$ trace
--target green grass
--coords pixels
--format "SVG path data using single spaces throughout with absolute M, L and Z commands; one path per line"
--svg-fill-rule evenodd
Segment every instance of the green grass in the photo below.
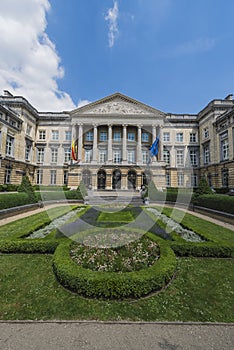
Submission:
M 133 221 L 133 217 L 129 209 L 128 211 L 114 212 L 101 212 L 98 217 L 98 222 L 118 222 L 127 223 Z
M 52 270 L 52 255 L 12 255 L 0 255 L 0 286 L 1 290 L 0 301 L 0 318 L 6 320 L 28 319 L 37 320 L 69 319 L 104 320 L 185 321 L 220 322 L 234 322 L 233 306 L 234 302 L 234 278 L 233 274 L 234 260 L 230 259 L 207 259 L 193 258 L 179 259 L 177 276 L 167 288 L 159 293 L 133 302 L 129 301 L 92 300 L 83 298 L 64 289 L 56 280 Z
M 234 231 L 228 229 L 215 224 L 216 223 L 209 222 L 203 219 L 197 217 L 191 214 L 186 213 L 186 215 L 183 211 L 176 209 L 163 207 L 162 213 L 181 223 L 183 226 L 188 228 L 212 241 L 217 242 L 230 243 L 234 244 Z
M 26 235 L 50 223 L 54 219 L 65 214 L 78 206 L 73 206 L 65 205 L 67 206 L 56 207 L 40 213 L 32 215 L 28 217 L 17 220 L 2 226 L 0 226 L 0 239 L 15 239 Z

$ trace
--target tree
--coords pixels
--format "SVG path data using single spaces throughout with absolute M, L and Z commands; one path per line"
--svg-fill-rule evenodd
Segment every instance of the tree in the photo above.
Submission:
M 29 197 L 29 201 L 32 203 L 33 202 L 37 202 L 36 196 L 32 185 L 28 177 L 29 176 L 24 175 L 22 178 L 21 184 L 18 188 L 18 192 L 23 192 L 27 193 L 28 197 Z
M 202 177 L 199 182 L 198 189 L 197 187 L 196 194 L 199 195 L 208 194 L 212 194 L 213 192 L 208 183 L 206 179 L 204 178 L 206 177 Z

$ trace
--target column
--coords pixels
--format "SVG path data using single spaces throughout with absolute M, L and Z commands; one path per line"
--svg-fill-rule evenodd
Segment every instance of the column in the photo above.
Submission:
M 137 148 L 137 163 L 142 163 L 142 145 L 141 141 L 142 133 L 142 125 L 138 125 L 138 133 Z
M 95 124 L 93 124 L 93 157 L 92 161 L 96 163 L 97 161 L 97 125 Z
M 163 159 L 163 148 L 162 139 L 163 141 L 162 132 L 162 126 L 158 126 L 158 133 L 157 135 L 159 139 L 159 148 L 158 157 L 158 161 L 162 161 Z
M 81 162 L 82 161 L 82 157 L 83 141 L 83 125 L 81 122 L 79 125 L 79 129 L 78 144 L 78 158 Z
M 127 124 L 125 124 L 121 125 L 123 126 L 123 133 L 122 148 L 122 158 L 123 162 L 125 162 L 126 164 L 127 160 Z
M 111 163 L 112 163 L 112 126 L 110 123 L 108 126 L 108 162 Z

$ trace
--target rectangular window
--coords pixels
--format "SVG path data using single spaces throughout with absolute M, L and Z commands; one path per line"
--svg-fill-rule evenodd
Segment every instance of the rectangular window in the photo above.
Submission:
M 135 133 L 133 132 L 128 132 L 128 141 L 135 141 Z
M 170 133 L 168 132 L 163 132 L 163 141 L 166 142 L 170 142 Z
M 44 162 L 44 156 L 45 152 L 44 148 L 38 147 L 37 150 L 37 162 L 42 163 Z
M 209 128 L 207 127 L 203 129 L 203 135 L 204 139 L 208 138 L 209 136 Z
M 38 185 L 42 185 L 43 181 L 43 170 L 42 169 L 38 169 L 36 173 L 36 182 Z
M 182 173 L 178 173 L 177 177 L 178 181 L 178 185 L 179 187 L 184 186 L 184 174 Z
M 11 177 L 12 169 L 10 167 L 6 167 L 5 169 L 4 180 L 4 184 L 10 184 L 11 182 Z
M 135 150 L 128 150 L 128 163 L 135 163 Z
M 57 163 L 58 159 L 58 149 L 56 148 L 51 148 L 51 162 L 53 163 Z
M 105 163 L 107 159 L 107 151 L 105 150 L 99 150 L 99 162 L 101 163 Z
M 121 151 L 119 150 L 114 150 L 113 153 L 113 157 L 114 163 L 120 163 L 121 161 Z
M 197 151 L 193 150 L 191 150 L 189 151 L 190 157 L 190 161 L 191 165 L 196 166 L 198 164 L 197 159 Z
M 179 143 L 183 142 L 183 133 L 176 133 L 176 142 L 181 142 Z
M 204 160 L 204 164 L 209 164 L 210 162 L 210 150 L 209 143 L 208 145 L 204 145 L 203 152 Z
M 14 153 L 14 138 L 8 135 L 7 134 L 6 143 L 6 155 L 9 156 L 13 157 Z
M 64 170 L 63 180 L 64 179 L 63 183 L 66 187 L 68 184 L 68 170 Z
M 87 142 L 93 141 L 93 131 L 89 131 L 86 133 L 85 140 L 87 141 L 89 141 Z
M 149 133 L 145 132 L 143 132 L 142 135 L 142 142 L 149 142 Z
M 59 131 L 57 130 L 52 130 L 52 140 L 54 141 L 58 141 L 59 139 Z
M 113 139 L 116 143 L 117 142 L 121 141 L 121 132 L 119 131 L 114 131 Z
M 26 133 L 29 137 L 30 136 L 32 128 L 33 127 L 29 124 L 27 124 Z
M 100 131 L 99 138 L 100 141 L 107 141 L 107 132 L 105 131 Z
M 198 185 L 198 175 L 196 174 L 192 174 L 191 177 L 191 186 L 193 187 L 197 187 Z
M 25 149 L 25 160 L 30 161 L 31 157 L 31 152 L 32 146 L 31 142 L 26 142 Z
M 163 161 L 167 163 L 168 164 L 170 164 L 170 151 L 169 150 L 164 148 L 163 151 Z
M 149 152 L 145 150 L 143 150 L 142 153 L 142 162 L 143 164 L 147 164 L 149 159 Z
M 221 160 L 224 161 L 229 159 L 229 146 L 228 139 L 225 139 L 221 141 Z
M 72 132 L 70 131 L 65 131 L 65 141 L 71 141 L 72 139 Z
M 45 140 L 46 138 L 46 131 L 44 130 L 39 130 L 39 139 L 41 140 Z
M 91 149 L 87 150 L 86 148 L 85 153 L 85 163 L 90 163 L 92 159 L 92 150 Z
M 176 160 L 177 166 L 184 166 L 184 151 L 182 150 L 177 150 L 176 153 Z
M 71 159 L 71 148 L 69 147 L 70 148 L 66 147 L 68 148 L 64 148 L 64 161 L 65 163 L 69 163 Z
M 51 170 L 50 173 L 50 184 L 52 185 L 56 185 L 56 170 Z
M 168 173 L 166 173 L 166 186 L 169 187 L 170 187 L 170 174 Z
M 196 143 L 197 141 L 197 134 L 195 133 L 190 133 L 190 143 Z
M 228 187 L 229 185 L 229 180 L 228 169 L 223 169 L 222 172 L 222 187 Z

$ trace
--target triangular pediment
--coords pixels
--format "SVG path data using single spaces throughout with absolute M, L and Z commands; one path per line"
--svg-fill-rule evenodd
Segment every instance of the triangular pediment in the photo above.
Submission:
M 112 95 L 92 103 L 86 105 L 71 112 L 75 114 L 96 115 L 156 115 L 154 114 L 160 115 L 164 115 L 164 113 L 160 111 L 142 103 L 119 93 L 117 93 Z

